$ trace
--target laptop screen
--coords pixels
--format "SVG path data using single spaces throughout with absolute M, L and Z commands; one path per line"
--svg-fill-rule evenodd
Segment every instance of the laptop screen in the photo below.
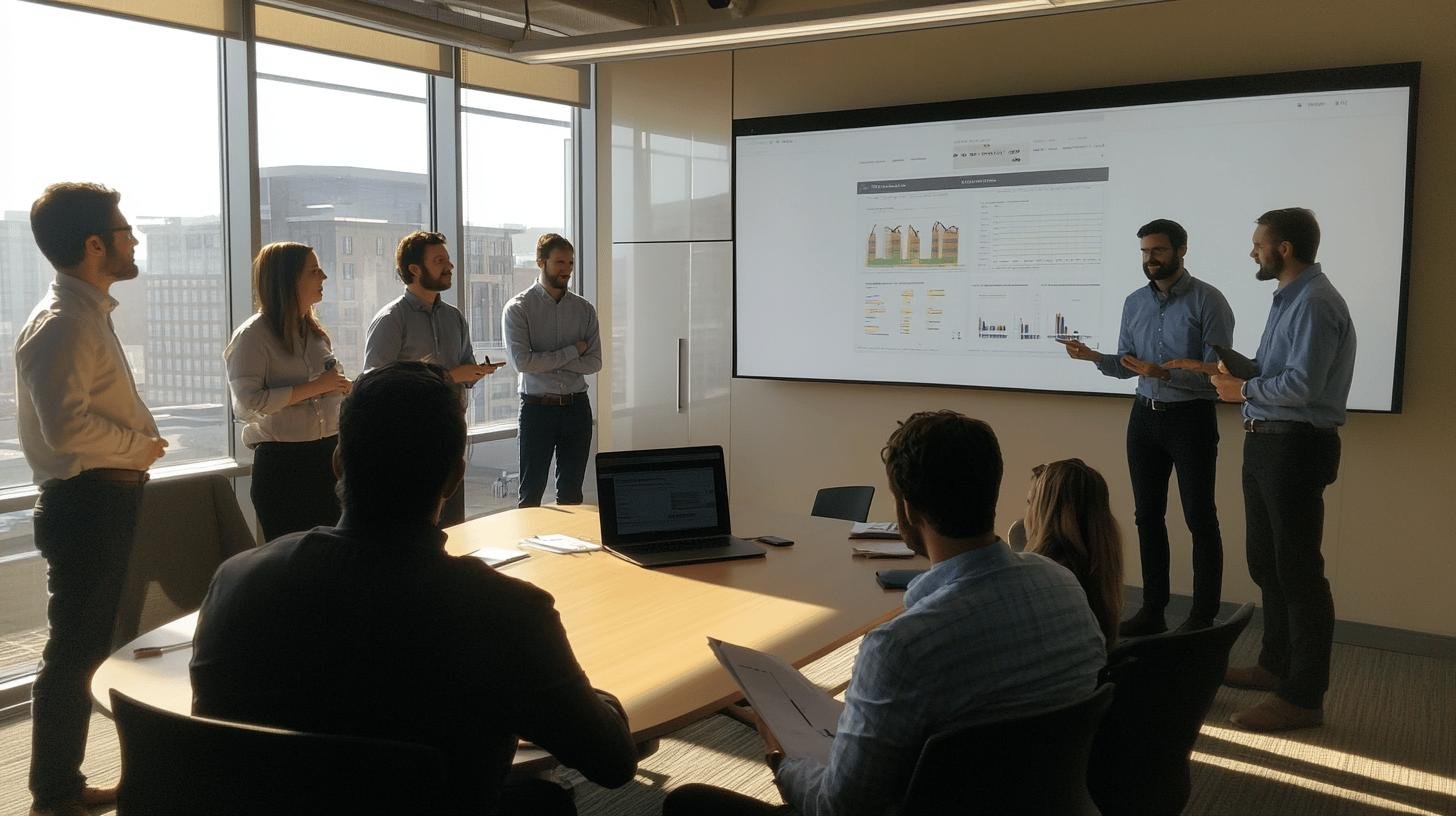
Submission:
M 633 543 L 728 533 L 726 486 L 721 447 L 601 453 L 597 459 L 598 488 L 604 543 Z

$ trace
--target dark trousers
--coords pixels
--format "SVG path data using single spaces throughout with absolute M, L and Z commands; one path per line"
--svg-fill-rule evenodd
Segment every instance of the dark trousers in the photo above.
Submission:
M 671 791 L 665 799 L 662 816 L 774 816 L 794 813 L 793 809 L 785 805 L 777 806 L 728 790 L 701 784 L 688 784 Z
M 1264 634 L 1258 664 L 1282 679 L 1277 694 L 1288 702 L 1307 708 L 1319 708 L 1328 685 L 1334 609 L 1321 551 L 1324 512 L 1323 491 L 1337 476 L 1340 457 L 1340 438 L 1333 433 L 1246 434 L 1244 447 L 1243 484 L 1247 523 L 1247 554 L 1250 576 L 1261 589 L 1264 612 Z
M 266 442 L 258 444 L 254 450 L 250 495 L 265 541 L 271 541 L 286 534 L 308 530 L 318 526 L 337 525 L 341 512 L 331 460 L 338 441 L 336 435 L 310 442 Z
M 34 512 L 34 542 L 48 564 L 48 639 L 32 690 L 33 735 L 29 784 L 36 807 L 51 807 L 79 798 L 86 779 L 80 771 L 92 707 L 88 686 L 93 673 L 108 655 L 143 492 L 143 484 L 99 480 L 83 474 L 69 480 L 49 482 L 41 488 Z
M 572 793 L 568 790 L 547 780 L 537 779 L 507 780 L 504 784 L 494 813 L 500 816 L 574 816 L 577 812 Z
M 1134 402 L 1127 429 L 1127 455 L 1132 486 L 1142 568 L 1144 606 L 1161 610 L 1169 601 L 1169 544 L 1166 515 L 1170 474 L 1176 469 L 1179 493 L 1187 526 L 1191 534 L 1194 584 L 1192 616 L 1212 619 L 1218 611 L 1221 594 L 1223 552 L 1215 499 L 1215 479 L 1219 437 L 1214 402 L 1202 401 L 1156 412 L 1139 400 Z
M 581 504 L 583 497 L 582 487 L 592 439 L 592 415 L 589 401 L 583 393 L 567 406 L 541 405 L 522 401 L 518 432 L 520 481 L 518 507 L 535 507 L 541 505 L 554 453 L 556 460 L 556 504 L 561 505 Z

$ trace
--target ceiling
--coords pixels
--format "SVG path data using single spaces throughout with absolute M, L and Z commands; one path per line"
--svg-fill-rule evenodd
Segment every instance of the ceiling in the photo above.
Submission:
M 816 40 L 878 32 L 906 30 L 1172 0 L 961 0 L 957 2 L 846 2 L 842 0 L 267 0 L 273 4 L 530 63 L 578 64 Z

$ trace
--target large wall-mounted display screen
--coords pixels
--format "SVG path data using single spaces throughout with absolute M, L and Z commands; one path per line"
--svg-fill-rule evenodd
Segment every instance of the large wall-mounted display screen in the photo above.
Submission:
M 1074 338 L 1109 354 L 1117 351 L 1122 304 L 1133 289 L 1146 285 L 1136 230 L 1156 217 L 1178 220 L 1189 232 L 1186 268 L 1223 291 L 1236 314 L 1235 349 L 1253 357 L 1265 322 L 1276 283 L 1256 281 L 1250 251 L 1255 218 L 1269 209 L 1301 205 L 1315 211 L 1324 233 L 1317 260 L 1349 304 L 1359 339 L 1350 409 L 1399 411 L 1418 64 L 1400 64 L 735 121 L 735 376 L 744 377 L 964 386 L 1080 393 L 1131 393 L 1136 381 L 1106 377 L 1090 364 L 1070 359 L 1056 338 Z

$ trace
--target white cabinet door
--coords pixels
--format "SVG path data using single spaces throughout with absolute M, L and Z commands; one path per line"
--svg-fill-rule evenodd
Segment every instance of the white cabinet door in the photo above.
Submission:
M 682 446 L 689 438 L 688 404 L 688 294 L 691 260 L 690 244 L 684 243 L 613 245 L 611 347 L 613 358 L 611 407 L 612 447 L 619 450 Z
M 688 441 L 692 444 L 720 444 L 727 450 L 729 431 L 729 395 L 732 366 L 732 244 L 728 242 L 698 242 L 691 245 L 691 262 L 688 292 Z

